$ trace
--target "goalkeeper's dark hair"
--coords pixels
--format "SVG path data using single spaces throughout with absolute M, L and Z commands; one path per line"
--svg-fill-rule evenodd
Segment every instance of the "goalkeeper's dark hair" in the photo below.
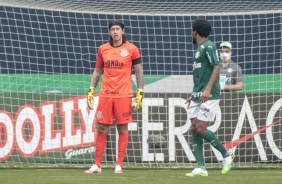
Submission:
M 204 19 L 198 19 L 193 22 L 192 27 L 193 31 L 196 31 L 199 35 L 203 37 L 207 37 L 209 36 L 212 29 L 212 27 L 209 21 L 208 21 Z
M 124 24 L 120 21 L 116 21 L 118 20 L 111 22 L 109 25 L 109 32 L 111 28 L 111 27 L 115 25 L 120 26 L 123 31 L 124 29 Z M 122 44 L 126 42 L 126 38 L 124 33 L 122 36 Z M 109 41 L 112 46 L 113 44 L 113 40 L 111 36 L 110 35 Z

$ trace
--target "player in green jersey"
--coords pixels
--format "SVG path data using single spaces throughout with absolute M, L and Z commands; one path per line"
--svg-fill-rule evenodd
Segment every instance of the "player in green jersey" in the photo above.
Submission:
M 211 24 L 206 19 L 196 19 L 192 25 L 192 32 L 193 44 L 198 44 L 193 59 L 193 79 L 194 85 L 192 95 L 187 100 L 189 111 L 189 115 L 192 125 L 192 137 L 194 154 L 198 165 L 191 173 L 187 173 L 186 176 L 209 176 L 205 166 L 203 150 L 203 142 L 204 140 L 208 142 L 221 153 L 223 157 L 222 168 L 222 174 L 226 174 L 230 169 L 235 155 L 225 149 L 225 148 L 212 131 L 208 130 L 209 122 L 214 120 L 220 99 L 220 91 L 219 78 L 220 70 L 219 61 L 215 44 L 208 39 L 212 28 Z

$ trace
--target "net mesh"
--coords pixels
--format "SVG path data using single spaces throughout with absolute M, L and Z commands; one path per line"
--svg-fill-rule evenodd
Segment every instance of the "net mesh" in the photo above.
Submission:
M 5 0 L 1 0 L 1 4 L 6 6 L 19 7 L 23 7 L 40 9 L 59 10 L 74 12 L 78 11 L 79 12 L 104 13 L 119 14 L 155 14 L 159 15 L 176 14 L 205 14 L 203 15 L 212 14 L 232 14 L 236 13 L 243 14 L 251 14 L 260 11 L 276 11 L 280 11 L 282 7 L 281 2 L 277 0 L 258 0 L 252 1 L 236 0 L 238 1 L 214 0 L 205 1 L 197 0 L 192 0 L 188 1 L 182 0 L 154 0 L 156 1 L 148 0 L 123 0 L 125 1 L 117 0 L 106 0 L 102 1 L 78 0 L 67 1 L 59 0 L 61 1 L 53 0 L 48 1 L 44 0 L 13 0 L 9 1 Z
M 134 121 L 129 127 L 130 138 L 124 166 L 133 167 L 157 166 L 162 167 L 195 167 L 195 160 L 191 146 L 190 123 L 185 103 L 187 97 L 192 91 L 192 59 L 195 48 L 191 42 L 191 29 L 192 21 L 199 17 L 208 19 L 214 25 L 210 38 L 218 46 L 223 41 L 230 41 L 233 46 L 232 60 L 242 67 L 244 88 L 241 92 L 223 94 L 217 114 L 215 122 L 210 125 L 209 129 L 215 132 L 224 145 L 236 153 L 235 164 L 238 168 L 245 167 L 263 167 L 281 168 L 280 164 L 282 156 L 281 147 L 281 76 L 281 23 L 282 1 L 198 1 L 181 1 L 175 0 L 155 1 L 143 0 L 124 1 L 46 0 L 0 0 L 0 51 L 1 83 L 0 112 L 0 167 L 16 167 L 40 165 L 54 167 L 64 164 L 74 166 L 87 166 L 94 161 L 95 149 L 94 111 L 87 111 L 85 100 L 95 62 L 98 47 L 109 39 L 108 32 L 108 23 L 115 19 L 124 21 L 126 37 L 140 48 L 144 69 L 145 95 L 142 112 L 134 114 Z M 108 137 L 108 141 L 103 160 L 105 166 L 113 165 L 116 159 L 118 134 L 113 126 Z M 205 144 L 205 159 L 209 167 L 220 168 L 221 155 L 208 144 Z M 136 91 L 135 77 L 133 73 L 133 87 Z M 98 85 L 96 93 L 101 89 Z M 94 103 L 98 102 L 97 96 Z

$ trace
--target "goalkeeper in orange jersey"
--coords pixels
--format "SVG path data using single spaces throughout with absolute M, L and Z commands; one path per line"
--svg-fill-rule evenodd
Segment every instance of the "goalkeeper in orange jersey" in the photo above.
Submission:
M 132 122 L 132 105 L 134 113 L 135 112 L 142 108 L 143 89 L 144 85 L 143 74 L 143 70 L 140 53 L 139 49 L 133 44 L 127 41 L 126 41 L 123 22 L 115 21 L 109 24 L 110 41 L 100 46 L 97 53 L 96 66 L 93 73 L 88 94 L 87 102 L 88 108 L 93 109 L 94 102 L 93 94 L 103 72 L 103 75 L 99 97 L 99 102 L 96 110 L 95 119 L 97 123 L 96 152 L 96 157 L 94 165 L 84 172 L 87 173 L 101 173 L 101 164 L 110 126 L 115 123 L 116 124 L 119 136 L 118 141 L 118 157 L 115 168 L 115 173 L 122 173 L 122 166 L 128 143 L 128 123 Z M 135 72 L 138 91 L 135 100 L 132 102 L 133 95 L 131 73 L 133 67 Z

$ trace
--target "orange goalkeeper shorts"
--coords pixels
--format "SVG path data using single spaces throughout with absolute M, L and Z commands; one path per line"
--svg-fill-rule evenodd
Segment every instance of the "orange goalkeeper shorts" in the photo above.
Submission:
M 132 122 L 132 106 L 131 108 L 132 99 L 131 97 L 121 98 L 113 98 L 99 97 L 99 100 L 98 105 L 96 110 L 95 121 L 99 123 L 106 124 L 114 124 L 112 123 L 121 124 L 126 124 Z

